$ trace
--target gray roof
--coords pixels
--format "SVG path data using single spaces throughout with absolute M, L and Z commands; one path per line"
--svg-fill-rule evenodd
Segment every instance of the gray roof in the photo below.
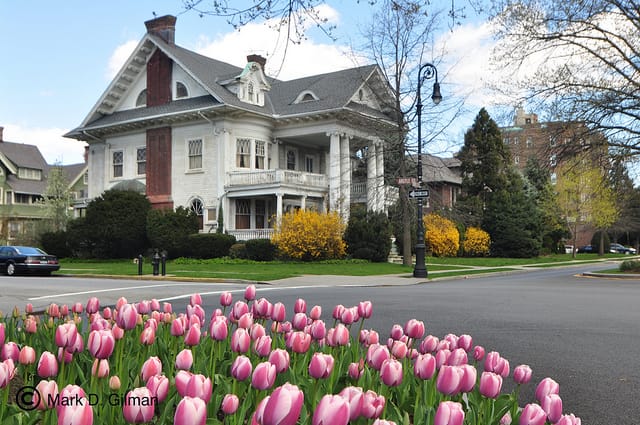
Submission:
M 85 163 L 79 163 L 75 164 L 63 165 L 62 168 L 63 173 L 66 180 L 69 185 L 73 183 L 83 172 L 88 165 Z
M 422 155 L 423 167 L 423 179 L 427 182 L 443 182 L 460 185 L 462 184 L 462 178 L 459 173 L 454 172 L 451 168 L 459 167 L 459 160 L 452 158 L 442 158 L 426 154 Z
M 90 113 L 90 117 L 85 120 L 86 124 L 75 129 L 64 136 L 82 138 L 82 131 L 142 120 L 158 116 L 182 113 L 226 106 L 254 112 L 276 118 L 345 109 L 382 119 L 391 119 L 383 113 L 349 101 L 363 83 L 375 72 L 377 65 L 369 65 L 286 81 L 266 77 L 272 90 L 265 92 L 265 106 L 254 105 L 241 101 L 236 95 L 223 85 L 242 74 L 243 68 L 204 56 L 174 44 L 169 44 L 148 32 L 143 40 L 149 40 L 182 67 L 208 91 L 210 95 L 187 99 L 173 101 L 165 105 L 141 108 L 135 108 L 106 115 L 97 114 L 95 110 Z M 306 90 L 312 91 L 319 99 L 314 101 L 294 103 L 299 94 Z
M 0 144 L 0 150 L 14 165 L 25 168 L 39 169 L 46 172 L 48 166 L 37 146 L 3 141 Z

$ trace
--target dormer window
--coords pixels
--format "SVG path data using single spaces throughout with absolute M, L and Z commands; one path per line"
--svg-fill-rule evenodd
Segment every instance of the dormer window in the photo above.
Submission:
M 294 102 L 294 104 L 305 102 L 315 101 L 319 100 L 319 98 L 316 94 L 309 90 L 305 90 L 298 95 Z
M 145 89 L 143 89 L 139 94 L 136 101 L 136 107 L 139 107 L 146 106 L 147 102 L 147 90 Z
M 175 94 L 176 92 L 175 98 L 177 99 L 184 98 L 188 97 L 188 92 L 187 88 L 185 84 L 181 82 L 176 82 L 176 89 Z
M 254 86 L 252 82 L 249 82 L 247 85 L 247 100 L 252 103 L 254 102 L 254 94 L 255 96 L 254 90 Z

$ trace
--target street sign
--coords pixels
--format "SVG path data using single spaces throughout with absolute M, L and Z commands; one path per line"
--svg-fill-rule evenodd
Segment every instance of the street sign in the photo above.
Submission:
M 397 184 L 402 185 L 408 185 L 417 186 L 418 182 L 417 183 L 417 178 L 413 177 L 405 177 L 401 178 L 397 178 Z
M 409 196 L 412 198 L 428 198 L 429 196 L 429 190 L 427 189 L 422 189 L 420 190 L 414 190 L 409 193 Z

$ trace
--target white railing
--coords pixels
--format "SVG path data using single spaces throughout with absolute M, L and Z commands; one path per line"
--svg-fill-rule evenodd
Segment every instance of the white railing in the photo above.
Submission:
M 244 229 L 228 230 L 227 233 L 231 235 L 235 236 L 237 241 L 244 241 L 256 239 L 270 239 L 272 235 L 274 230 L 269 228 L 265 229 Z
M 276 170 L 252 171 L 246 171 L 232 172 L 227 174 L 229 186 L 246 186 L 276 184 L 289 184 L 301 186 L 318 187 L 328 187 L 328 181 L 326 175 L 310 173 L 300 171 L 284 170 Z

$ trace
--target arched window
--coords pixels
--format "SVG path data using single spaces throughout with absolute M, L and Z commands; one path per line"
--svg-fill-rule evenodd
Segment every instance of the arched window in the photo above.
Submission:
M 248 101 L 250 102 L 254 102 L 254 86 L 252 82 L 249 82 L 247 86 Z
M 191 201 L 189 208 L 191 211 L 195 213 L 198 219 L 199 227 L 201 230 L 203 227 L 204 207 L 202 201 L 198 198 L 196 198 Z
M 186 85 L 181 82 L 176 82 L 176 99 L 184 98 L 188 97 L 188 91 Z
M 139 94 L 136 101 L 136 107 L 146 106 L 147 102 L 147 90 L 145 89 L 143 89 Z

